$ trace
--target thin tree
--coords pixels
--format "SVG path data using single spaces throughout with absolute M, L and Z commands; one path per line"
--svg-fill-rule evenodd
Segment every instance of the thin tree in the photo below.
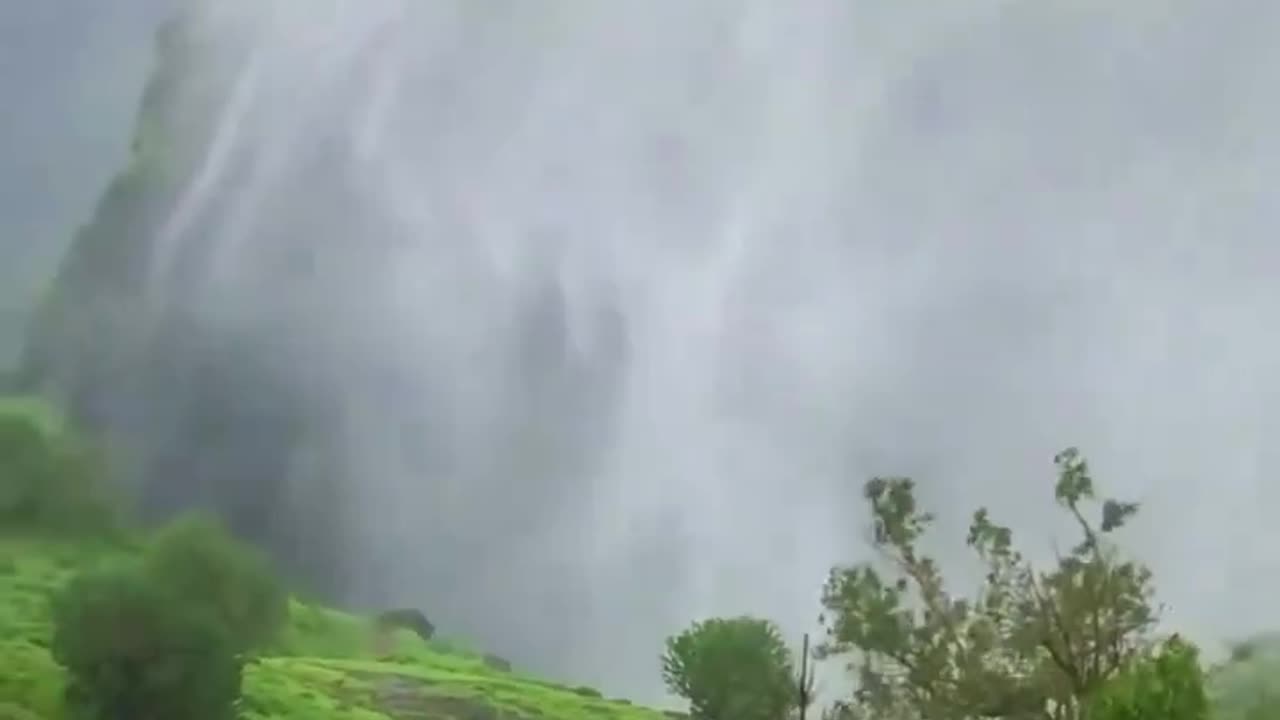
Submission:
M 1011 529 L 993 522 L 984 508 L 975 511 L 967 540 L 986 567 L 986 579 L 976 597 L 960 597 L 946 589 L 940 564 L 922 552 L 918 542 L 934 519 L 917 505 L 913 482 L 906 478 L 875 478 L 864 487 L 880 562 L 833 568 L 823 599 L 828 636 L 818 655 L 848 654 L 859 686 L 847 709 L 859 715 L 886 719 L 927 717 L 936 720 L 970 720 L 981 717 L 1027 720 L 1083 720 L 1087 698 L 1151 647 L 1156 608 L 1149 569 L 1125 558 L 1107 538 L 1139 510 L 1136 504 L 1098 498 L 1086 461 L 1073 448 L 1054 458 L 1059 470 L 1053 498 L 1079 530 L 1079 542 L 1049 567 L 1036 567 L 1014 546 Z

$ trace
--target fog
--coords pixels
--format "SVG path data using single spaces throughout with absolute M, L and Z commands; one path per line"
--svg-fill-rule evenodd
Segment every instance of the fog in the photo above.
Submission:
M 1044 553 L 1053 535 L 1052 454 L 1070 444 L 1084 449 L 1106 490 L 1145 504 L 1126 542 L 1152 565 L 1172 624 L 1207 643 L 1272 626 L 1279 531 L 1274 520 L 1279 343 L 1274 339 L 1280 166 L 1280 5 L 1260 2 L 810 2 L 630 0 L 557 2 L 223 1 L 205 22 L 197 72 L 230 76 L 192 178 L 152 240 L 145 292 L 154 308 L 185 307 L 184 322 L 234 338 L 235 356 L 269 364 L 327 423 L 319 437 L 336 484 L 342 575 L 351 604 L 423 606 L 434 621 L 532 668 L 643 697 L 656 695 L 661 639 L 696 617 L 749 611 L 777 619 L 792 636 L 814 629 L 820 586 L 832 563 L 866 559 L 860 483 L 872 474 L 912 474 L 940 518 L 941 556 L 955 560 L 968 513 L 982 503 Z M 296 464 L 274 513 L 306 518 L 314 488 Z M 260 501 L 253 485 L 240 485 L 241 504 Z
M 109 6 L 96 0 L 9 1 L 0 6 L 0 235 L 0 366 L 8 366 L 18 353 L 24 315 L 33 298 L 45 287 L 76 227 L 85 220 L 105 181 L 127 161 L 129 127 L 151 58 L 150 37 L 157 22 L 174 0 L 130 0 Z

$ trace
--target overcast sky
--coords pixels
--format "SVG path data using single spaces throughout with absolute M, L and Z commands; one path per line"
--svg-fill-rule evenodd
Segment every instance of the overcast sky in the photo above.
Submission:
M 170 0 L 128 0 L 106 3 L 89 0 L 25 0 L 0 4 L 0 94 L 4 108 L 0 116 L 0 268 L 0 366 L 9 364 L 17 319 L 67 247 L 75 228 L 85 222 L 106 182 L 124 163 L 137 102 L 151 59 L 151 35 Z

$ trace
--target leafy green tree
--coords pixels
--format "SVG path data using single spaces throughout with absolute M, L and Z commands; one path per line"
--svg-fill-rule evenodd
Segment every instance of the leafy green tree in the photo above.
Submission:
M 849 654 L 858 689 L 844 711 L 848 717 L 959 719 L 986 717 L 1049 720 L 1076 720 L 1084 716 L 1086 699 L 1149 647 L 1155 616 L 1150 572 L 1143 566 L 1122 558 L 1107 538 L 1137 512 L 1136 504 L 1106 500 L 1098 503 L 1087 462 L 1072 448 L 1054 458 L 1058 468 L 1054 499 L 1079 529 L 1079 542 L 1047 569 L 1038 569 L 1014 547 L 1011 529 L 994 523 L 985 508 L 974 512 L 967 541 L 987 570 L 976 598 L 959 597 L 947 591 L 939 564 L 918 547 L 934 516 L 918 507 L 910 478 L 876 478 L 865 484 L 865 497 L 870 506 L 877 562 L 834 568 L 822 593 L 828 640 L 819 650 L 821 655 Z M 1099 507 L 1094 520 L 1086 512 L 1092 504 Z
M 86 572 L 72 579 L 53 599 L 54 636 L 51 648 L 55 660 L 68 670 L 67 715 L 78 720 L 174 720 L 229 720 L 235 716 L 235 705 L 240 693 L 242 665 L 226 627 L 203 611 L 183 603 L 136 566 L 119 566 Z
M 743 616 L 734 618 L 715 618 L 695 623 L 679 634 L 668 638 L 662 660 L 663 677 L 670 691 L 688 700 L 693 720 L 781 720 L 795 704 L 797 691 L 791 654 L 776 625 L 766 620 Z
M 203 609 L 229 629 L 238 652 L 246 652 L 266 646 L 276 639 L 288 616 L 288 594 L 264 556 L 255 549 L 234 539 L 212 515 L 197 514 L 181 518 L 162 530 L 155 539 L 146 559 L 146 570 L 160 583 L 171 590 L 186 605 Z
M 1194 646 L 1174 636 L 1159 647 L 1151 657 L 1140 658 L 1107 682 L 1089 701 L 1088 720 L 1207 720 L 1209 712 L 1204 673 L 1199 663 L 1198 652 Z

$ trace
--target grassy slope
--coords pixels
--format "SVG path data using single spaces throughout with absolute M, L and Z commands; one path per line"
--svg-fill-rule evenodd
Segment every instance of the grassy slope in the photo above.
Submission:
M 368 624 L 358 617 L 294 602 L 290 624 L 274 652 L 250 665 L 246 672 L 245 718 L 252 720 L 295 718 L 302 720 L 391 720 L 436 718 L 458 720 L 556 719 L 661 720 L 661 712 L 591 696 L 588 688 L 577 689 L 489 667 L 480 656 L 402 633 L 391 657 L 374 658 Z M 25 538 L 0 539 L 0 720 L 58 719 L 63 673 L 47 651 L 51 635 L 47 598 L 73 571 L 128 551 Z

